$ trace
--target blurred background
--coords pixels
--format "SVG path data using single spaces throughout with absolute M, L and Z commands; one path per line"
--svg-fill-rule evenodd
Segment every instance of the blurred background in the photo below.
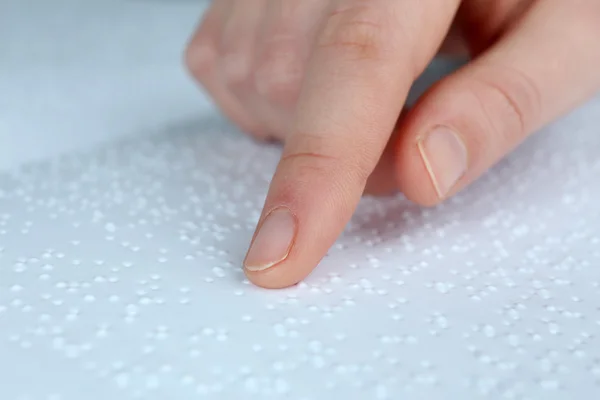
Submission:
M 215 111 L 210 101 L 188 76 L 182 64 L 182 54 L 188 39 L 211 0 L 111 0 L 105 1 L 83 0 L 0 0 L 0 170 L 71 151 L 87 149 L 101 143 L 128 135 L 141 135 Z M 437 62 L 414 87 L 416 95 L 433 80 L 453 66 L 448 63 Z

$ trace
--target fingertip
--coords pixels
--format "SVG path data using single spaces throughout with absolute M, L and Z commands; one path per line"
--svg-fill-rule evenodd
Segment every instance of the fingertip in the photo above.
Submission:
M 250 282 L 260 287 L 267 289 L 282 289 L 296 285 L 310 275 L 320 260 L 314 260 L 311 256 L 311 249 L 307 249 L 298 245 L 295 238 L 294 241 L 285 252 L 281 258 L 271 262 L 267 262 L 256 265 L 249 264 L 248 257 L 244 260 L 243 267 L 244 273 Z M 284 232 L 281 236 L 285 236 Z
M 250 271 L 244 267 L 244 272 L 249 281 L 256 286 L 266 289 L 283 289 L 295 286 L 296 285 L 308 276 L 308 274 L 303 274 L 293 273 L 293 268 L 292 270 L 281 268 L 273 268 L 262 271 Z

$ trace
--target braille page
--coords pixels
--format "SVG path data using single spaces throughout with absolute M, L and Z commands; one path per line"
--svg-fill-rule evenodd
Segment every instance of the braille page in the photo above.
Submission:
M 399 197 L 384 199 L 364 198 L 349 226 L 313 274 L 296 287 L 272 292 L 248 284 L 240 267 L 280 152 L 277 147 L 255 144 L 220 119 L 193 94 L 176 61 L 164 56 L 183 43 L 199 13 L 199 6 L 148 2 L 122 8 L 113 4 L 55 9 L 41 2 L 29 12 L 40 21 L 36 54 L 67 48 L 62 58 L 42 57 L 35 67 L 14 51 L 0 76 L 0 85 L 15 94 L 0 112 L 1 152 L 11 159 L 0 174 L 0 396 L 1 400 L 266 399 L 306 400 L 349 399 L 594 399 L 600 394 L 600 134 L 600 97 L 538 133 L 466 191 L 437 208 L 422 209 Z M 102 42 L 77 58 L 85 44 L 66 32 L 41 35 L 44 21 L 55 21 L 61 16 L 64 26 L 87 26 L 86 39 Z M 129 27 L 152 20 L 166 40 L 147 43 L 145 36 Z M 110 20 L 117 35 L 107 37 L 101 26 Z M 9 45 L 21 35 L 7 35 Z M 23 12 L 15 1 L 12 13 Z M 14 34 L 23 24 L 8 27 Z M 88 28 L 97 17 L 97 28 Z

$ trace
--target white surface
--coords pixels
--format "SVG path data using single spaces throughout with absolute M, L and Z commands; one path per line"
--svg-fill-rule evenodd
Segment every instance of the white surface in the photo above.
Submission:
M 464 194 L 434 210 L 422 210 L 402 200 L 364 200 L 346 233 L 313 275 L 300 286 L 282 291 L 263 291 L 247 284 L 239 268 L 277 158 L 277 149 L 254 145 L 211 116 L 206 102 L 180 68 L 180 51 L 202 8 L 191 2 L 1 2 L 0 159 L 6 171 L 0 175 L 0 396 L 1 400 L 158 399 L 430 399 L 592 399 L 600 395 L 600 184 L 600 98 L 540 133 Z
M 0 0 L 0 168 L 7 168 L 22 162 L 37 160 L 69 151 L 91 148 L 95 145 L 120 137 L 141 134 L 207 111 L 207 103 L 181 67 L 184 46 L 205 7 L 206 1 L 114 0 L 105 1 L 83 0 Z

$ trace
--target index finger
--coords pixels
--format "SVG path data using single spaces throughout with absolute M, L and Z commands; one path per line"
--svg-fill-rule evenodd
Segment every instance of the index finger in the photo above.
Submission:
M 316 266 L 341 233 L 351 217 L 361 197 L 367 180 L 383 151 L 414 80 L 434 55 L 451 22 L 459 0 L 441 2 L 433 0 L 414 2 L 403 2 L 391 0 L 340 0 L 332 2 L 310 60 L 291 131 L 270 187 L 260 221 L 244 263 L 246 273 L 250 280 L 259 286 L 277 288 L 293 285 L 306 277 Z

